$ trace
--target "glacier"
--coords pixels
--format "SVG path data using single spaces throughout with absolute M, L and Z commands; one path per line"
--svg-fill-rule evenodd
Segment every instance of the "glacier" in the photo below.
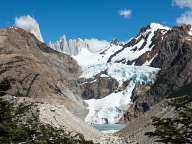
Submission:
M 143 84 L 151 84 L 155 82 L 156 76 L 158 73 L 160 69 L 147 66 L 132 66 L 123 64 L 115 63 L 110 63 L 106 64 L 101 64 L 84 67 L 84 69 L 83 73 L 80 77 L 90 78 L 99 73 L 105 70 L 106 70 L 106 72 L 105 76 L 109 76 L 118 80 L 119 84 L 120 87 L 125 81 L 130 80 L 129 84 L 124 91 L 114 92 L 107 96 L 101 99 L 93 99 L 85 100 L 85 101 L 88 105 L 87 109 L 88 108 L 89 112 L 85 119 L 86 122 L 93 124 L 113 124 L 118 123 L 123 114 L 128 108 L 131 103 L 131 99 L 132 92 L 134 89 L 136 85 Z
M 135 86 L 135 84 L 132 80 L 126 90 L 119 92 L 110 94 L 104 98 L 100 99 L 95 99 L 85 100 L 85 101 L 88 105 L 89 112 L 85 119 L 85 121 L 91 124 L 113 124 L 118 123 L 119 119 L 123 116 L 123 114 L 127 107 L 130 102 L 130 98 L 133 90 Z
M 132 93 L 135 87 L 139 85 L 152 85 L 155 81 L 160 69 L 151 67 L 150 66 L 153 60 L 156 58 L 157 54 L 152 57 L 148 59 L 140 66 L 135 66 L 135 61 L 141 56 L 149 52 L 153 52 L 154 45 L 153 44 L 153 39 L 156 35 L 158 29 L 163 39 L 163 35 L 165 35 L 170 28 L 156 23 L 151 23 L 150 25 L 141 30 L 139 34 L 134 38 L 129 39 L 127 42 L 117 42 L 119 41 L 110 42 L 102 40 L 92 39 L 71 39 L 67 40 L 66 36 L 64 36 L 59 40 L 55 44 L 50 42 L 49 46 L 57 51 L 71 55 L 78 63 L 81 67 L 82 73 L 80 77 L 85 79 L 94 78 L 94 80 L 88 83 L 94 82 L 97 74 L 100 74 L 100 77 L 109 77 L 113 78 L 118 81 L 119 85 L 117 90 L 101 99 L 93 99 L 85 100 L 85 102 L 89 111 L 87 116 L 85 118 L 85 122 L 93 124 L 113 124 L 118 123 L 120 119 L 128 108 L 131 103 L 131 99 Z M 124 82 L 129 82 L 129 84 L 122 89 Z M 133 61 L 130 66 L 122 63 L 127 63 L 130 61 Z

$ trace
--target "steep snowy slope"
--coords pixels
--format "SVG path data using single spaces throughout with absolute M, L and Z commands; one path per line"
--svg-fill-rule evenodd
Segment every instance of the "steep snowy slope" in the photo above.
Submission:
M 93 53 L 90 51 L 86 49 L 82 49 L 80 53 L 78 54 L 80 55 L 74 56 L 73 55 L 74 60 L 75 58 L 79 64 L 79 65 L 83 66 L 87 66 L 96 64 L 100 64 L 107 63 L 108 60 L 111 55 L 117 51 L 122 48 L 122 46 L 111 44 L 113 45 L 111 45 L 106 48 L 107 50 L 104 54 L 103 51 L 95 53 Z
M 142 65 L 150 65 L 150 64 L 156 55 L 156 49 L 155 44 L 156 46 L 159 41 L 163 40 L 163 38 L 166 33 L 170 28 L 162 26 L 162 25 L 154 23 L 150 24 L 152 25 L 142 28 L 138 36 L 137 37 L 132 39 L 126 44 L 118 51 L 109 57 L 108 62 L 114 62 L 127 64 Z M 144 59 L 143 62 L 138 61 L 142 58 Z
M 79 38 L 77 39 L 69 39 L 68 41 L 65 35 L 62 37 L 56 42 L 55 43 L 51 42 L 50 41 L 49 46 L 57 51 L 70 55 L 75 59 L 78 61 L 79 65 L 84 66 L 96 64 L 108 63 L 107 62 L 109 58 L 109 57 L 119 50 L 122 49 L 123 42 L 119 42 L 118 40 L 113 40 L 112 42 L 104 41 L 106 40 L 88 39 L 84 39 L 84 40 Z

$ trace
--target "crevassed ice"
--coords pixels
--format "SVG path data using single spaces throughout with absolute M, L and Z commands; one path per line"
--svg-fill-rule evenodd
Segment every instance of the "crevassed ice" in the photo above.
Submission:
M 130 98 L 135 85 L 140 84 L 146 84 L 153 83 L 155 80 L 156 76 L 159 71 L 159 69 L 146 66 L 130 66 L 123 64 L 114 63 L 112 64 L 101 64 L 93 66 L 87 67 L 83 70 L 85 70 L 82 75 L 83 76 L 87 78 L 92 77 L 96 74 L 104 70 L 107 70 L 107 75 L 112 77 L 116 79 L 119 83 L 120 85 L 125 81 L 130 80 L 130 82 L 126 89 L 122 91 L 110 94 L 104 98 L 100 99 L 92 99 L 84 101 L 88 104 L 89 113 L 85 119 L 85 121 L 89 123 L 100 124 L 110 123 L 111 124 L 117 123 L 122 116 L 125 111 L 128 107 L 131 102 Z
M 115 78 L 120 84 L 125 81 L 132 79 L 133 79 L 134 82 L 142 84 L 143 83 L 148 83 L 153 82 L 156 76 L 160 69 L 147 66 L 139 66 L 127 65 L 119 63 L 109 63 L 105 64 L 99 64 L 95 65 L 85 66 L 82 68 L 83 72 L 81 76 L 82 77 L 86 78 L 90 78 L 101 72 L 106 70 L 107 71 L 107 75 L 113 77 L 111 78 Z

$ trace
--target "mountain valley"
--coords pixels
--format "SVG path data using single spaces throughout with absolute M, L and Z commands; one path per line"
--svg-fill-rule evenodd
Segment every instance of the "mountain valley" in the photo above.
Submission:
M 75 39 L 67 40 L 65 36 L 55 43 L 51 42 L 47 45 L 44 43 L 40 33 L 39 27 L 32 31 L 20 26 L 14 26 L 0 30 L 0 80 L 9 79 L 10 87 L 1 95 L 2 99 L 14 104 L 16 107 L 21 104 L 25 105 L 30 104 L 34 105 L 29 110 L 14 119 L 17 123 L 29 123 L 29 121 L 37 121 L 41 124 L 49 125 L 54 128 L 59 128 L 68 132 L 74 135 L 81 133 L 85 139 L 95 143 L 108 144 L 114 143 L 121 144 L 147 144 L 155 142 L 143 134 L 153 129 L 151 122 L 151 117 L 155 116 L 168 117 L 174 116 L 174 109 L 167 104 L 168 99 L 179 96 L 187 95 L 191 96 L 190 89 L 192 82 L 192 37 L 191 33 L 192 29 L 191 25 L 182 25 L 171 28 L 155 23 L 153 23 L 141 29 L 138 35 L 126 42 L 115 40 L 109 42 L 105 40 L 89 39 Z M 116 125 L 126 125 L 121 129 L 103 133 L 92 126 L 95 125 Z M 186 93 L 182 92 L 188 88 Z

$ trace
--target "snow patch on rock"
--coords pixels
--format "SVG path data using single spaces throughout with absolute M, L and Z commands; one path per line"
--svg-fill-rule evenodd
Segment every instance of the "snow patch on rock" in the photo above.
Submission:
M 146 30 L 146 31 L 142 33 L 137 37 L 136 36 L 137 41 L 139 39 L 141 39 L 136 45 L 125 48 L 124 50 L 119 53 L 114 57 L 112 58 L 112 62 L 121 61 L 123 59 L 125 59 L 126 63 L 128 61 L 132 61 L 139 58 L 139 57 L 145 53 L 145 52 L 150 51 L 152 50 L 153 46 L 150 47 L 151 43 L 152 43 L 152 39 L 154 36 L 156 31 L 160 29 L 165 30 L 165 33 L 164 31 L 163 35 L 171 28 L 164 26 L 160 25 L 162 24 L 152 23 L 150 26 L 150 28 Z M 139 48 L 141 48 L 144 43 L 146 45 L 141 49 Z M 147 39 L 145 39 L 143 38 L 147 36 L 148 35 Z

